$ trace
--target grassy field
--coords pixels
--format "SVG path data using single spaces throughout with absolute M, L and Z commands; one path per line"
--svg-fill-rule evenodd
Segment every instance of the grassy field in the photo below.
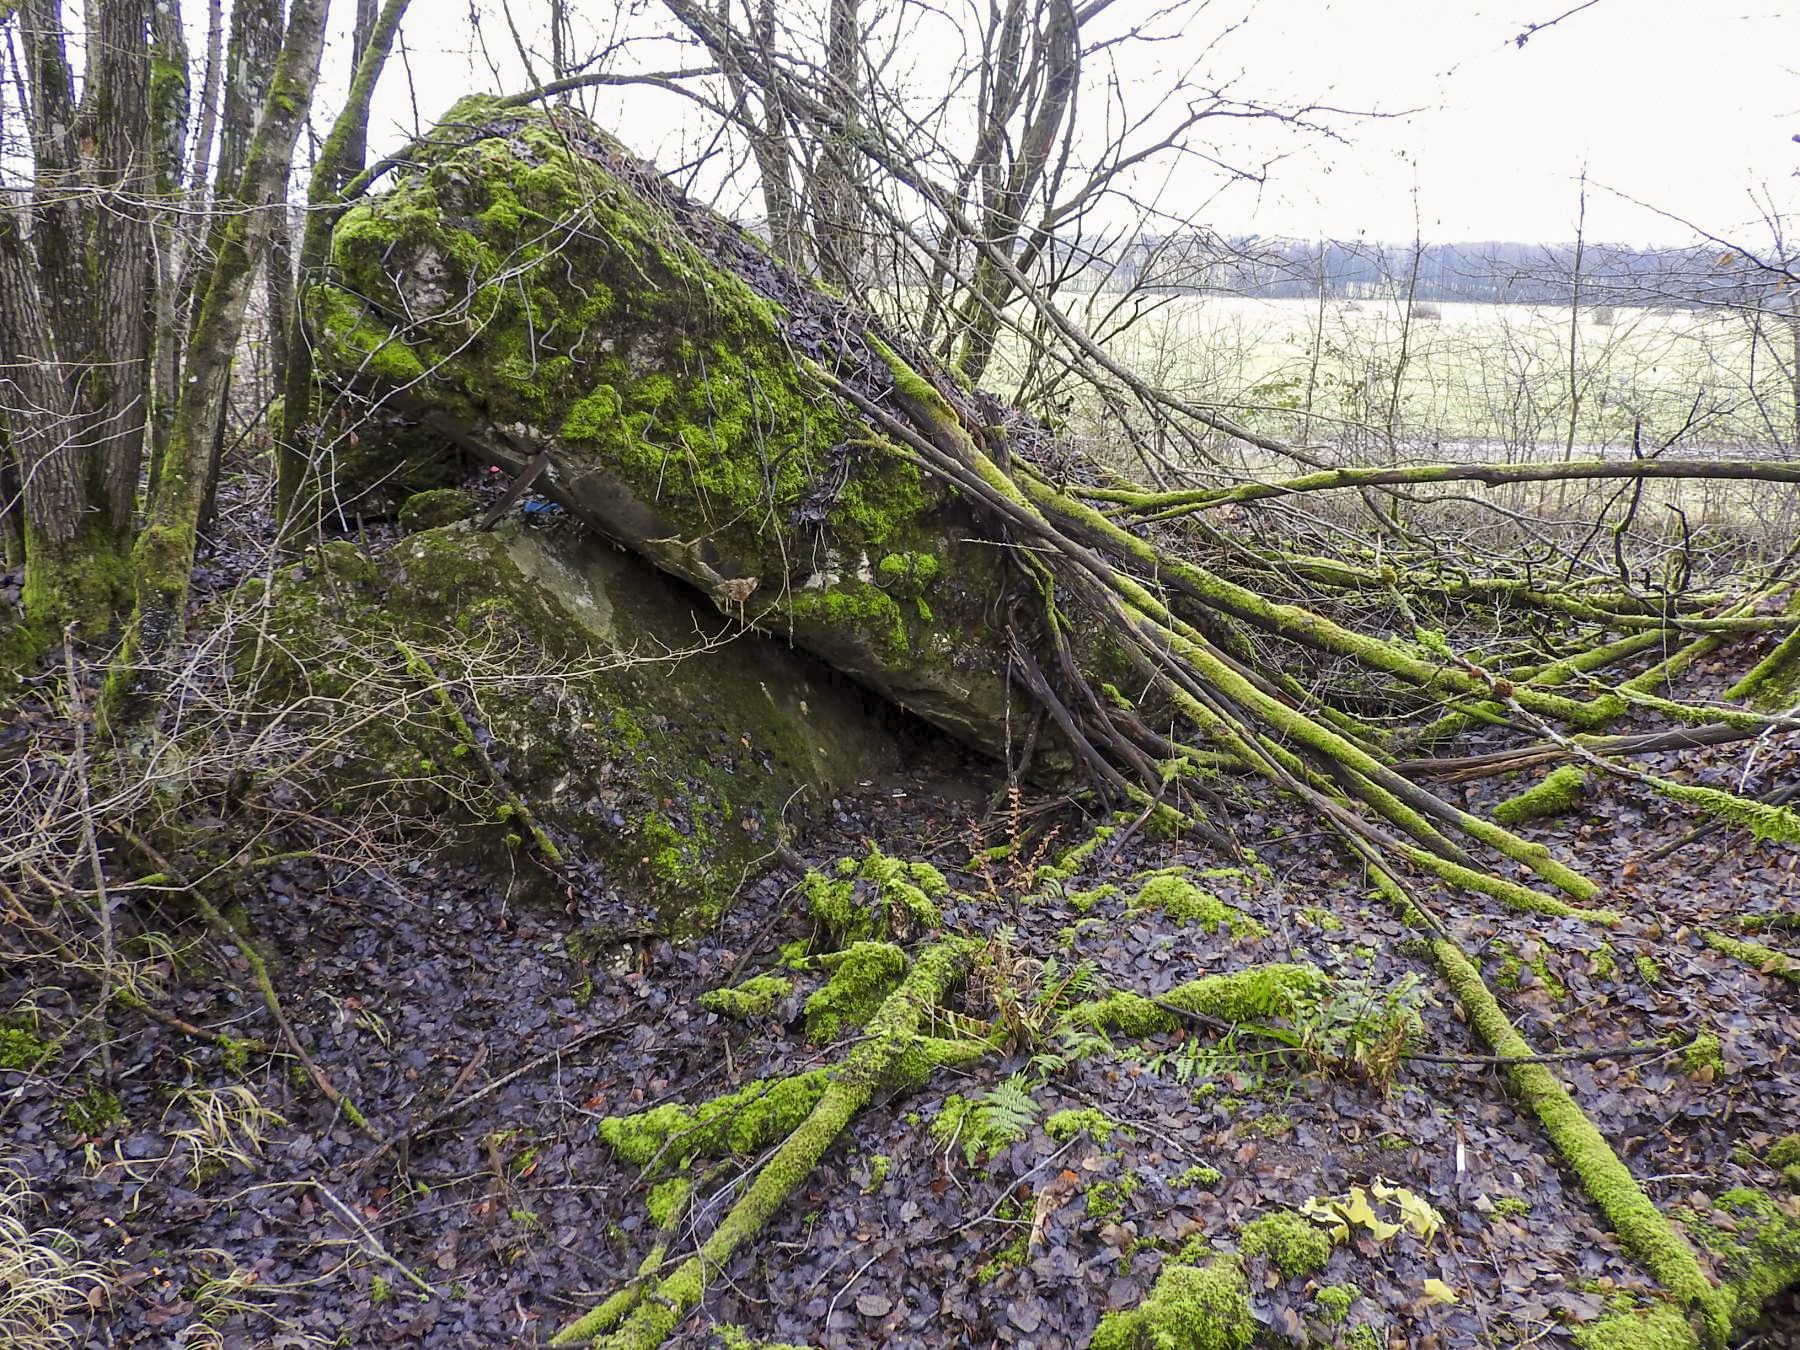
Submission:
M 1120 361 L 1142 377 L 1192 401 L 1226 409 L 1247 425 L 1340 462 L 1366 464 L 1476 460 L 1513 462 L 1630 455 L 1636 437 L 1643 453 L 1677 457 L 1758 457 L 1795 454 L 1794 337 L 1784 326 L 1759 339 L 1741 314 L 1723 310 L 1581 309 L 1572 332 L 1568 307 L 1421 302 L 1407 323 L 1402 302 L 1381 298 L 1317 301 L 1175 296 L 1128 325 L 1119 324 L 1118 293 L 1072 296 L 1067 307 Z M 1645 488 L 1641 518 L 1645 523 L 1675 505 L 1695 523 L 1761 524 L 1773 531 L 1791 531 L 1800 520 L 1800 495 L 1791 488 L 1751 484 L 1671 483 Z M 1515 510 L 1585 511 L 1612 498 L 1614 484 L 1570 489 L 1524 488 L 1496 496 Z M 1117 418 L 1076 395 L 1069 410 L 1070 428 L 1092 443 L 1119 444 Z M 1256 476 L 1282 469 L 1221 441 L 1214 446 L 1221 461 Z M 1001 360 L 1016 364 L 1021 346 L 1002 349 Z
M 1446 303 L 1418 304 L 1408 325 L 1402 304 L 1391 300 L 1327 301 L 1181 297 L 1105 340 L 1113 355 L 1174 391 L 1237 407 L 1268 430 L 1309 440 L 1406 453 L 1459 444 L 1502 458 L 1536 458 L 1568 448 L 1572 409 L 1577 455 L 1629 446 L 1638 421 L 1646 450 L 1673 441 L 1693 451 L 1748 452 L 1792 439 L 1795 408 L 1766 342 L 1754 342 L 1745 319 L 1729 312 L 1616 309 L 1607 323 L 1585 308 L 1572 329 L 1567 307 Z M 1103 294 L 1081 298 L 1096 320 L 1116 298 Z

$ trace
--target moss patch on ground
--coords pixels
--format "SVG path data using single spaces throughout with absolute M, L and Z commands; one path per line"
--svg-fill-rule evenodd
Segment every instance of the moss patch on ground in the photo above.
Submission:
M 1165 1266 L 1147 1299 L 1136 1308 L 1109 1313 L 1099 1321 L 1091 1343 L 1092 1350 L 1244 1350 L 1252 1344 L 1260 1328 L 1250 1309 L 1247 1286 L 1241 1266 L 1233 1258 L 1221 1257 L 1202 1267 L 1176 1262 Z
M 891 857 L 872 844 L 866 857 L 840 859 L 829 874 L 815 870 L 808 872 L 801 885 L 813 918 L 835 941 L 854 942 L 873 936 L 904 941 L 937 927 L 942 921 L 941 902 L 951 891 L 942 874 L 932 865 Z
M 1268 930 L 1252 916 L 1195 884 L 1182 868 L 1147 878 L 1128 908 L 1133 913 L 1148 911 L 1161 912 L 1177 922 L 1194 923 L 1211 930 L 1226 929 L 1234 936 L 1248 938 L 1267 936 Z
M 1296 1278 L 1312 1274 L 1323 1268 L 1331 1256 L 1332 1242 L 1323 1229 L 1293 1211 L 1281 1211 L 1259 1217 L 1245 1226 L 1240 1235 L 1239 1248 L 1245 1257 L 1264 1256 L 1286 1276 Z

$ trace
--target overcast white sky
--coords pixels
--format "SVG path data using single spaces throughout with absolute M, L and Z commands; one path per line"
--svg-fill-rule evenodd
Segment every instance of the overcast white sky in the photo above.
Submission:
M 1575 235 L 1579 175 L 1588 175 L 1587 235 L 1627 243 L 1681 243 L 1692 237 L 1684 226 L 1627 203 L 1617 193 L 1639 199 L 1716 234 L 1767 247 L 1759 202 L 1800 218 L 1800 8 L 1738 0 L 1600 0 L 1515 46 L 1514 36 L 1580 5 L 1581 0 L 1506 0 L 1502 4 L 1421 0 L 1240 0 L 1210 5 L 1179 40 L 1152 49 L 1131 64 L 1134 98 L 1157 96 L 1163 69 L 1180 65 L 1232 23 L 1243 20 L 1208 56 L 1208 72 L 1243 95 L 1403 114 L 1385 119 L 1335 119 L 1346 141 L 1287 137 L 1234 147 L 1237 155 L 1257 161 L 1276 148 L 1285 154 L 1260 188 L 1241 186 L 1223 194 L 1198 176 L 1176 180 L 1172 195 L 1206 203 L 1205 221 L 1226 232 L 1405 240 L 1413 236 L 1415 191 L 1420 224 L 1427 240 L 1566 240 Z M 462 93 L 494 83 L 470 38 L 467 0 L 415 0 L 404 34 L 421 115 L 429 122 Z M 638 100 L 627 111 L 601 104 L 599 112 L 627 142 L 665 165 L 681 160 L 680 100 Z M 396 61 L 377 107 L 377 123 L 411 129 L 411 97 Z M 507 69 L 508 88 L 522 85 L 496 5 L 483 25 L 489 50 Z M 1158 7 L 1143 0 L 1118 0 L 1108 17 L 1121 24 Z M 583 16 L 596 29 L 613 24 L 620 7 L 590 2 Z M 534 37 L 535 0 L 512 0 L 522 28 Z

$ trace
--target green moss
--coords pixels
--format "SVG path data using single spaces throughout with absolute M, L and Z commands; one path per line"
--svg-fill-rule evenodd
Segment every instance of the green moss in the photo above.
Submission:
M 893 1160 L 889 1154 L 874 1154 L 869 1156 L 868 1165 L 869 1181 L 865 1191 L 872 1192 L 879 1190 L 891 1172 Z
M 1771 840 L 1800 846 L 1800 815 L 1781 805 L 1750 800 L 1732 793 L 1699 785 L 1674 783 L 1650 776 L 1644 780 L 1661 795 L 1699 807 L 1705 813 L 1746 829 L 1758 840 Z
M 1717 932 L 1707 931 L 1704 936 L 1707 945 L 1722 954 L 1743 962 L 1763 972 L 1800 985 L 1800 961 L 1765 945 L 1731 937 Z
M 1361 1297 L 1361 1289 L 1354 1282 L 1324 1286 L 1315 1293 L 1314 1298 L 1322 1317 L 1329 1323 L 1336 1324 L 1344 1321 L 1352 1304 Z
M 125 1120 L 121 1102 L 114 1093 L 97 1084 L 90 1084 L 81 1095 L 65 1103 L 62 1112 L 65 1124 L 78 1134 L 86 1136 L 99 1136 Z
M 1253 1343 L 1259 1328 L 1249 1305 L 1248 1290 L 1240 1264 L 1223 1256 L 1203 1268 L 1176 1262 L 1164 1267 L 1148 1298 L 1138 1308 L 1110 1313 L 1101 1319 L 1090 1344 L 1093 1350 L 1245 1350 Z
M 1161 1001 L 1188 1012 L 1235 1022 L 1250 1022 L 1280 1018 L 1292 1011 L 1296 998 L 1320 992 L 1325 986 L 1324 974 L 1310 964 L 1271 963 L 1224 975 L 1203 977 L 1170 990 Z M 1116 1029 L 1129 1036 L 1140 1037 L 1174 1029 L 1181 1021 L 1177 1014 L 1149 999 L 1132 993 L 1117 993 L 1072 1007 L 1066 1015 L 1074 1024 Z
M 790 610 L 795 622 L 851 631 L 864 635 L 873 642 L 879 655 L 890 660 L 903 661 L 910 657 L 912 646 L 906 610 L 890 594 L 873 584 L 847 577 L 829 590 L 803 591 L 792 597 Z
M 44 1042 L 22 1026 L 0 1026 L 0 1070 L 31 1070 L 55 1058 L 56 1050 L 52 1043 Z
M 1262 1216 L 1245 1225 L 1240 1235 L 1240 1250 L 1245 1257 L 1264 1256 L 1286 1276 L 1296 1278 L 1312 1274 L 1323 1268 L 1331 1256 L 1332 1242 L 1321 1227 L 1293 1211 L 1279 1211 Z
M 1102 825 L 1097 827 L 1089 838 L 1065 851 L 1056 863 L 1039 867 L 1034 875 L 1034 885 L 1041 885 L 1047 882 L 1067 880 L 1075 876 L 1086 861 L 1100 846 L 1111 839 L 1116 832 L 1118 826 Z
M 1492 1201 L 1492 1213 L 1503 1218 L 1518 1218 L 1528 1215 L 1533 1207 L 1529 1202 L 1518 1196 L 1504 1196 Z
M 1045 1119 L 1044 1128 L 1047 1135 L 1055 1141 L 1066 1142 L 1084 1131 L 1098 1144 L 1107 1145 L 1115 1131 L 1123 1128 L 1100 1110 L 1093 1108 L 1077 1108 L 1055 1112 Z
M 1617 955 L 1610 943 L 1602 943 L 1589 957 L 1591 972 L 1597 977 L 1603 979 L 1614 979 L 1617 973 Z
M 1180 922 L 1194 922 L 1210 930 L 1226 929 L 1235 937 L 1265 937 L 1269 931 L 1253 917 L 1197 886 L 1182 872 L 1170 872 L 1154 876 L 1145 882 L 1130 907 L 1131 912 L 1159 911 Z
M 902 595 L 913 595 L 929 586 L 938 576 L 940 565 L 937 558 L 929 554 L 914 552 L 888 553 L 881 560 L 878 567 L 883 586 L 891 592 Z
M 1695 1308 L 1706 1320 L 1711 1338 L 1722 1342 L 1729 1330 L 1729 1311 L 1699 1265 L 1696 1255 L 1664 1214 L 1659 1211 L 1615 1151 L 1546 1065 L 1531 1061 L 1509 1065 L 1506 1073 L 1516 1094 L 1534 1111 L 1566 1161 L 1627 1248 L 1683 1304 Z M 1512 1057 L 1532 1056 L 1531 1047 L 1513 1026 L 1462 950 L 1445 938 L 1432 943 L 1436 965 L 1476 1029 L 1495 1054 Z
M 1765 1157 L 1767 1163 L 1773 1167 L 1781 1168 L 1800 1162 L 1800 1134 L 1790 1134 L 1776 1141 L 1769 1149 Z
M 827 1089 L 828 1073 L 821 1069 L 781 1078 L 763 1079 L 692 1108 L 671 1102 L 637 1114 L 602 1119 L 598 1133 L 624 1162 L 644 1167 L 660 1156 L 666 1162 L 682 1166 L 698 1156 L 723 1156 L 756 1151 L 786 1136 L 806 1117 Z
M 1720 1037 L 1711 1033 L 1701 1033 L 1693 1038 L 1681 1057 L 1682 1068 L 1690 1074 L 1708 1070 L 1722 1073 L 1724 1066 Z
M 562 423 L 561 433 L 565 440 L 599 442 L 608 439 L 620 421 L 622 406 L 618 392 L 610 385 L 601 385 L 572 404 Z
M 480 502 L 473 492 L 458 488 L 441 488 L 413 494 L 401 507 L 398 518 L 401 528 L 409 534 L 437 528 L 468 518 L 479 508 Z
M 1633 956 L 1633 964 L 1641 980 L 1646 984 L 1654 987 L 1662 984 L 1663 974 L 1661 964 L 1652 956 L 1642 953 Z
M 807 999 L 804 1010 L 808 1035 L 815 1040 L 833 1040 L 845 1031 L 862 1026 L 900 982 L 909 967 L 905 952 L 889 942 L 858 941 L 834 957 L 835 968 L 826 984 Z
M 765 1017 L 792 991 L 793 981 L 782 977 L 765 975 L 752 978 L 737 986 L 708 991 L 700 996 L 699 1003 L 705 1009 L 736 1020 L 748 1020 Z
M 1345 1335 L 1342 1343 L 1346 1350 L 1387 1350 L 1388 1340 L 1375 1326 L 1365 1323 L 1351 1328 Z
M 1594 1323 L 1574 1328 L 1575 1343 L 1587 1350 L 1696 1350 L 1702 1342 L 1688 1319 L 1673 1307 L 1662 1305 L 1647 1313 L 1622 1313 L 1605 1316 Z
M 330 358 L 336 365 L 360 372 L 363 376 L 396 386 L 408 385 L 424 379 L 426 368 L 418 355 L 403 341 L 386 328 L 369 320 L 355 300 L 340 291 L 319 287 L 309 294 L 315 309 L 315 325 L 323 344 L 331 344 Z
M 249 1042 L 226 1036 L 219 1036 L 216 1042 L 220 1050 L 220 1065 L 228 1073 L 241 1076 L 248 1073 L 250 1061 Z
M 1588 782 L 1588 772 L 1578 765 L 1570 764 L 1559 767 L 1529 789 L 1496 805 L 1491 812 L 1494 821 L 1510 826 L 1566 812 L 1578 803 L 1585 793 Z
M 646 1204 L 646 1213 L 656 1228 L 660 1230 L 670 1229 L 679 1221 L 692 1192 L 692 1184 L 687 1177 L 675 1177 L 651 1187 Z
M 1499 968 L 1493 982 L 1495 989 L 1512 990 L 1520 986 L 1523 972 L 1529 968 L 1537 977 L 1539 985 L 1556 1001 L 1566 1001 L 1569 990 L 1550 968 L 1546 951 L 1541 943 L 1537 944 L 1535 953 L 1528 961 L 1505 940 L 1497 940 L 1490 946 L 1490 953 L 1498 962 Z
M 1007 1270 L 1023 1265 L 1029 1258 L 1030 1250 L 1031 1225 L 1028 1218 L 1020 1213 L 1021 1207 L 1008 1196 L 999 1206 L 995 1217 L 1017 1224 L 1015 1235 L 976 1271 L 977 1282 L 981 1284 L 991 1283 Z
M 942 919 L 940 902 L 951 890 L 940 872 L 928 864 L 890 857 L 871 843 L 867 857 L 840 859 L 831 877 L 814 869 L 803 879 L 802 888 L 813 918 L 838 941 L 853 941 L 875 935 L 907 939 L 940 926 Z
M 1109 884 L 1090 890 L 1069 892 L 1062 898 L 1079 913 L 1086 914 L 1102 901 L 1121 892 L 1118 887 Z
M 1321 931 L 1332 932 L 1343 931 L 1344 923 L 1330 912 L 1322 908 L 1308 905 L 1300 910 L 1301 915 Z
M 1123 711 L 1134 711 L 1136 705 L 1124 695 L 1120 691 L 1115 685 L 1103 682 L 1100 686 L 1100 692 L 1113 707 Z
M 808 1350 L 807 1347 L 758 1339 L 754 1338 L 742 1328 L 731 1324 L 723 1324 L 715 1328 L 720 1337 L 723 1350 Z
M 1131 1199 L 1139 1189 L 1139 1181 L 1133 1173 L 1126 1172 L 1115 1181 L 1097 1181 L 1087 1189 L 1085 1200 L 1085 1209 L 1088 1216 L 1097 1220 L 1110 1220 L 1122 1217 Z
M 1223 1174 L 1216 1168 L 1203 1164 L 1195 1164 L 1174 1178 L 1174 1184 L 1179 1186 L 1204 1189 L 1217 1185 L 1223 1178 Z

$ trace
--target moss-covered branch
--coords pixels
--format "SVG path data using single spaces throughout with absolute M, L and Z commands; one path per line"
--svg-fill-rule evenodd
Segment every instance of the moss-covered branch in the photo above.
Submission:
M 988 1043 L 945 1041 L 926 1034 L 930 1009 L 942 1002 L 970 968 L 978 944 L 966 939 L 948 938 L 929 947 L 918 955 L 909 974 L 869 1020 L 865 1037 L 835 1069 L 819 1072 L 817 1101 L 792 1128 L 697 1253 L 671 1273 L 648 1284 L 628 1309 L 616 1296 L 558 1332 L 550 1343 L 562 1346 L 593 1339 L 616 1350 L 653 1350 L 664 1343 L 742 1246 L 755 1237 L 805 1179 L 829 1147 L 878 1091 L 920 1085 L 934 1068 L 947 1061 L 969 1063 L 991 1051 Z
M 1540 1120 L 1566 1165 L 1578 1176 L 1586 1193 L 1604 1215 L 1627 1249 L 1684 1307 L 1695 1309 L 1705 1321 L 1708 1346 L 1723 1347 L 1732 1328 L 1731 1313 L 1702 1268 L 1694 1249 L 1673 1222 L 1655 1206 L 1624 1162 L 1546 1064 L 1532 1060 L 1533 1048 L 1515 1028 L 1474 965 L 1455 942 L 1441 934 L 1429 941 L 1433 962 L 1477 1032 L 1494 1054 L 1512 1060 L 1504 1069 L 1513 1091 Z M 1418 913 L 1416 905 L 1392 877 L 1375 868 L 1376 884 L 1405 917 Z
M 1495 485 L 1537 482 L 1613 479 L 1702 479 L 1800 483 L 1800 465 L 1776 460 L 1705 460 L 1633 459 L 1502 464 L 1475 463 L 1388 467 L 1335 468 L 1272 483 L 1249 483 L 1227 488 L 1158 493 L 1105 488 L 1083 490 L 1084 497 L 1125 507 L 1136 513 L 1165 517 L 1185 512 L 1311 492 L 1373 486 L 1408 486 L 1463 481 Z

